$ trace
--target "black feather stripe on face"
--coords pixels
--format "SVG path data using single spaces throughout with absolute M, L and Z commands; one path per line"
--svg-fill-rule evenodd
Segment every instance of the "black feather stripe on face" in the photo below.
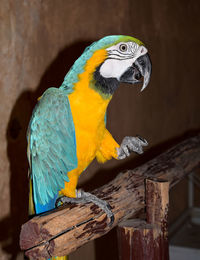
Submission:
M 108 96 L 113 95 L 113 94 L 118 87 L 119 85 L 119 81 L 115 78 L 106 78 L 102 76 L 101 77 L 100 70 L 101 64 L 95 71 L 93 75 L 94 79 L 94 86 L 97 91 L 101 94 L 108 95 Z

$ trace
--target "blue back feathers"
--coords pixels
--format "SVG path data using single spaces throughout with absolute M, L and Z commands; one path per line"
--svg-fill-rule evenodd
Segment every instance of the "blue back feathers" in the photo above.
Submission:
M 30 122 L 27 136 L 29 145 L 28 146 L 28 154 L 31 173 L 31 177 L 33 180 L 33 188 L 34 192 L 33 195 L 35 206 L 40 205 L 45 205 L 45 211 L 50 209 L 48 203 L 55 205 L 55 200 L 58 194 L 58 191 L 64 188 L 64 181 L 68 181 L 67 172 L 68 172 L 77 167 L 76 145 L 75 130 L 72 116 L 69 101 L 65 90 L 54 88 L 49 88 L 45 92 L 35 108 Z M 38 206 L 38 211 L 36 207 L 36 213 L 42 213 L 39 209 L 42 206 Z

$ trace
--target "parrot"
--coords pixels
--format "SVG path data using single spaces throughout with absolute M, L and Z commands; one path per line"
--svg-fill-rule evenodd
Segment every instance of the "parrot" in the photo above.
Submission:
M 116 141 L 106 127 L 108 105 L 111 100 L 114 93 L 118 88 L 120 83 L 137 84 L 143 82 L 141 90 L 144 90 L 149 83 L 152 69 L 151 61 L 147 49 L 141 41 L 133 37 L 124 35 L 112 35 L 104 37 L 88 46 L 81 55 L 75 62 L 64 78 L 64 80 L 60 87 L 52 87 L 48 88 L 39 99 L 32 113 L 27 132 L 27 154 L 29 165 L 30 194 L 29 197 L 29 214 L 40 214 L 54 209 L 63 203 L 85 203 L 92 202 L 102 209 L 106 213 L 112 225 L 114 218 L 110 205 L 105 201 L 88 192 L 77 189 L 78 180 L 80 175 L 84 172 L 90 163 L 96 158 L 99 163 L 104 163 L 113 158 L 120 160 L 129 156 L 132 151 L 138 154 L 143 154 L 143 147 L 148 145 L 148 142 L 143 138 L 139 136 L 125 136 L 120 145 Z M 67 259 L 63 257 L 58 257 L 54 259 Z

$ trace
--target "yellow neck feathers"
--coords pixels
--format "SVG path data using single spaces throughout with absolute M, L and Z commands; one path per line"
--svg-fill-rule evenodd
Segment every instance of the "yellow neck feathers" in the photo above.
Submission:
M 74 84 L 74 92 L 79 93 L 81 92 L 82 93 L 86 91 L 87 93 L 88 94 L 89 94 L 88 91 L 95 92 L 97 92 L 91 88 L 90 85 L 94 80 L 93 79 L 93 74 L 98 66 L 102 63 L 103 63 L 107 56 L 107 54 L 106 50 L 102 49 L 95 52 L 94 53 L 92 57 L 87 61 L 84 70 L 84 72 L 78 75 L 78 82 Z M 96 94 L 100 95 L 97 93 L 96 93 Z
M 86 115 L 89 118 L 93 117 L 90 121 L 102 120 L 105 115 L 107 107 L 112 97 L 105 98 L 101 95 L 93 88 L 91 88 L 90 83 L 93 79 L 93 73 L 100 64 L 106 59 L 107 55 L 107 51 L 102 49 L 95 52 L 91 58 L 87 62 L 84 69 L 84 72 L 78 75 L 78 82 L 74 84 L 74 88 L 72 93 L 68 96 L 70 103 L 74 120 L 78 119 L 80 123 L 80 121 L 85 120 Z M 82 118 L 80 118 L 80 113 L 81 115 Z
M 101 110 L 105 114 L 107 106 L 110 101 L 112 97 L 112 96 L 107 97 L 106 99 L 101 95 L 93 88 L 91 88 L 90 83 L 92 82 L 93 78 L 93 74 L 97 67 L 106 59 L 107 55 L 107 54 L 106 50 L 102 49 L 102 50 L 95 51 L 93 55 L 87 62 L 84 69 L 84 72 L 78 75 L 78 82 L 74 84 L 74 91 L 69 95 L 69 99 L 72 106 L 77 105 L 81 107 L 85 104 L 89 107 L 97 108 L 97 111 Z

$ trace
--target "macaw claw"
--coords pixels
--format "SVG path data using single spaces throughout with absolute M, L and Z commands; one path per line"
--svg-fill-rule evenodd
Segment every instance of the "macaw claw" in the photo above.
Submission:
M 118 148 L 117 149 L 118 159 L 123 159 L 129 156 L 131 151 L 138 153 L 138 154 L 142 154 L 143 152 L 143 146 L 147 146 L 148 144 L 148 142 L 143 138 L 139 136 L 133 137 L 127 136 L 126 138 L 125 136 L 120 147 Z
M 93 203 L 103 210 L 107 215 L 108 218 L 110 219 L 109 226 L 113 226 L 112 225 L 115 219 L 114 216 L 113 212 L 112 212 L 110 204 L 104 200 L 100 199 L 94 195 L 88 192 L 84 192 L 83 190 L 80 190 L 76 191 L 77 198 L 72 198 L 64 196 L 61 197 L 56 200 L 55 206 L 58 207 L 63 204 L 66 203 L 84 204 L 92 202 Z
M 78 199 L 64 196 L 62 196 L 58 198 L 55 203 L 55 207 L 57 208 L 61 206 L 66 203 L 76 203 L 76 200 Z

